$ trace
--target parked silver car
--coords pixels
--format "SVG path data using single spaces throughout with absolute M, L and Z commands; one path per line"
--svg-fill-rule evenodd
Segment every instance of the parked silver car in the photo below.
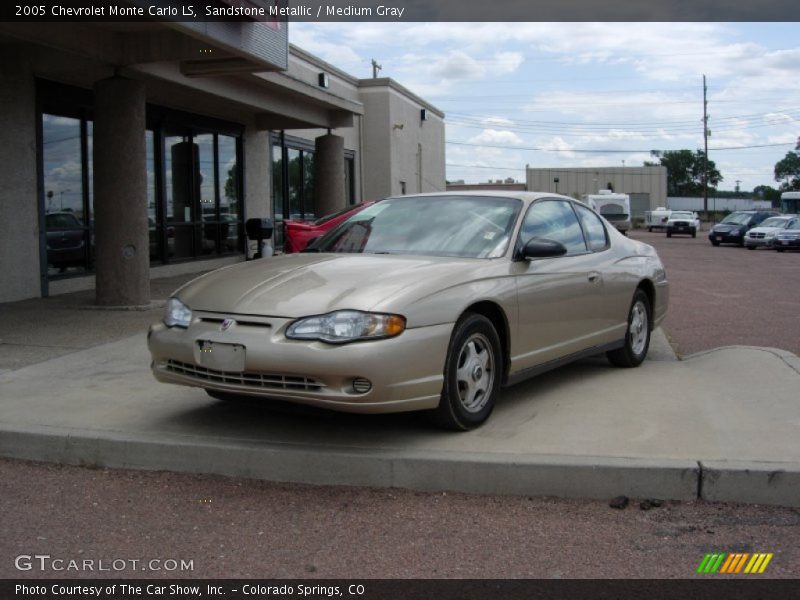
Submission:
M 758 247 L 773 247 L 776 235 L 785 230 L 800 227 L 800 219 L 793 215 L 782 215 L 768 218 L 755 227 L 749 230 L 744 237 L 744 244 L 746 248 L 753 250 Z
M 624 237 L 586 206 L 565 196 L 537 193 L 459 192 L 387 198 L 362 210 L 312 244 L 306 252 L 238 264 L 204 275 L 178 290 L 168 302 L 164 321 L 151 327 L 148 337 L 155 377 L 164 382 L 205 388 L 214 397 L 230 398 L 239 395 L 278 398 L 337 410 L 367 413 L 428 410 L 439 424 L 462 431 L 487 420 L 503 387 L 581 357 L 606 352 L 613 365 L 637 367 L 647 355 L 651 330 L 666 316 L 669 289 L 663 266 L 653 247 Z

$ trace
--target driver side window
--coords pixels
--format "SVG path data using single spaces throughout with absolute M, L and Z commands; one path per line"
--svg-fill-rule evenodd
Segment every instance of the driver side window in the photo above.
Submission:
M 521 241 L 524 245 L 533 237 L 545 238 L 559 242 L 567 248 L 567 255 L 573 255 L 587 252 L 587 247 L 582 230 L 575 213 L 569 203 L 558 200 L 543 200 L 535 202 L 529 209 L 522 224 L 520 234 Z

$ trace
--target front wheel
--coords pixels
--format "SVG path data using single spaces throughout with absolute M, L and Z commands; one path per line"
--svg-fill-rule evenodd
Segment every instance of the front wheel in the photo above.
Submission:
M 651 311 L 649 298 L 641 289 L 637 289 L 634 295 L 628 318 L 628 327 L 625 338 L 624 344 L 621 348 L 607 352 L 607 358 L 614 366 L 630 368 L 639 366 L 644 360 L 648 352 L 651 332 Z
M 784 249 L 782 248 L 776 248 L 776 251 L 779 252 L 784 252 Z
M 712 246 L 716 247 L 720 246 L 720 243 L 721 242 L 713 240 L 715 241 L 711 241 Z
M 493 409 L 499 391 L 503 370 L 503 361 L 500 345 L 499 337 L 491 321 L 482 315 L 468 313 L 457 322 L 452 335 L 446 359 L 444 374 L 444 383 L 439 405 L 430 415 L 435 423 L 449 429 L 463 431 L 475 428 L 487 420 Z
M 746 246 L 748 250 L 755 250 L 755 246 Z
M 671 230 L 667 230 L 666 235 L 666 237 L 671 238 L 672 236 L 672 232 Z
M 697 233 L 695 229 L 693 229 L 691 233 L 692 238 L 696 238 L 696 233 Z

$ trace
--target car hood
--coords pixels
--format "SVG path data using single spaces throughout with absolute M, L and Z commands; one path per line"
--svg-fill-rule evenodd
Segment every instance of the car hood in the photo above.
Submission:
M 724 233 L 725 232 L 729 232 L 733 230 L 738 230 L 746 227 L 745 225 L 735 224 L 730 224 L 726 223 L 724 224 L 718 224 L 713 227 L 711 231 Z
M 370 310 L 393 296 L 409 299 L 424 296 L 464 281 L 486 261 L 481 259 L 353 254 L 331 254 L 303 253 L 245 262 L 211 272 L 185 285 L 174 294 L 193 310 L 234 314 L 246 314 L 293 318 L 323 313 L 340 309 Z
M 781 227 L 756 227 L 751 229 L 750 229 L 749 233 L 764 233 L 766 234 L 782 232 L 785 229 Z

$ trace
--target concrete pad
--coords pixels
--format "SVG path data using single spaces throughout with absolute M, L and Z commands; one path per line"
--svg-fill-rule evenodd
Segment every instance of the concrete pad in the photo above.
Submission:
M 663 351 L 637 369 L 614 369 L 603 359 L 585 360 L 505 390 L 489 423 L 475 431 L 458 434 L 436 430 L 418 415 L 351 415 L 326 412 L 272 401 L 229 403 L 212 400 L 202 390 L 159 384 L 150 374 L 144 334 L 0 374 L 0 455 L 77 464 L 200 472 L 317 484 L 398 486 L 416 489 L 602 498 L 620 496 L 696 499 L 701 481 L 698 463 L 739 460 L 738 472 L 750 463 L 780 463 L 788 473 L 800 466 L 800 403 L 796 392 L 800 378 L 799 360 L 789 353 L 759 348 L 726 348 L 677 361 L 670 357 L 666 340 L 659 331 L 653 338 Z M 762 494 L 780 504 L 800 505 L 783 487 L 791 487 L 791 477 L 775 480 Z M 727 499 L 749 501 L 746 493 L 737 494 L 736 486 L 720 492 Z

